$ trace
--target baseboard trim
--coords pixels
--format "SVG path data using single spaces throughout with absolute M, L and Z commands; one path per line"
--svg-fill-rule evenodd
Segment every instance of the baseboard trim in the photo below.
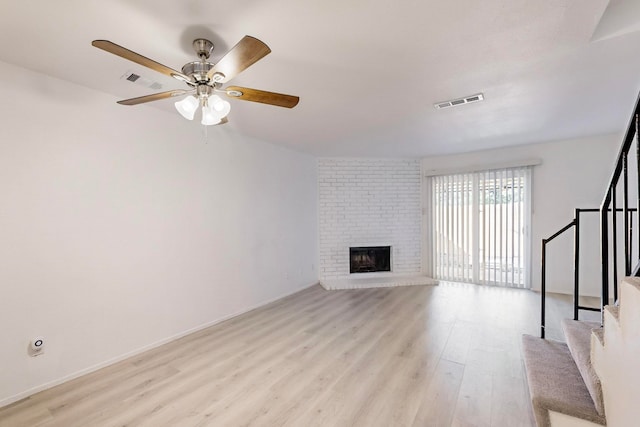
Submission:
M 210 327 L 230 319 L 247 313 L 304 290 L 319 284 L 318 280 L 299 288 L 254 305 L 240 311 L 206 323 L 192 328 L 164 339 L 157 341 L 95 365 L 88 367 L 67 375 L 61 378 L 36 386 L 14 395 L 0 400 L 0 408 L 29 397 L 35 394 L 80 377 L 153 349 L 191 334 Z

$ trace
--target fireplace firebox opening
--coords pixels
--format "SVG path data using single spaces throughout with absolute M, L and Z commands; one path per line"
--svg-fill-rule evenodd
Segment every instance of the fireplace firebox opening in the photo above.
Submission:
M 391 246 L 376 246 L 374 247 L 350 247 L 350 273 L 391 272 Z

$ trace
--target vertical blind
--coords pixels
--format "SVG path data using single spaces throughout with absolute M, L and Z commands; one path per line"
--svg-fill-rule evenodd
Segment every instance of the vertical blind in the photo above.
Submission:
M 516 168 L 431 177 L 431 187 L 432 208 L 431 212 L 432 262 L 434 276 L 439 279 L 516 287 L 529 287 L 529 262 L 530 180 L 530 167 Z

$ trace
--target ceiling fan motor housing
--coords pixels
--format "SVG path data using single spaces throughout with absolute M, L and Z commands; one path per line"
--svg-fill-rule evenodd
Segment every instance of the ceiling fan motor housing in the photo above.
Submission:
M 182 68 L 182 73 L 192 78 L 194 82 L 201 83 L 208 82 L 207 72 L 212 68 L 213 68 L 214 64 L 207 62 L 197 61 L 186 63 Z

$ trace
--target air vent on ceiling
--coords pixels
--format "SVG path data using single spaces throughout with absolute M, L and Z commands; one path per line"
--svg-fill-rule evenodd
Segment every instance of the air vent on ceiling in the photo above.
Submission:
M 131 71 L 127 71 L 121 78 L 145 87 L 150 88 L 155 90 L 159 90 L 163 87 L 161 83 L 153 81 L 150 79 L 139 75 Z
M 482 93 L 479 93 L 462 98 L 446 101 L 435 103 L 434 106 L 437 109 L 442 109 L 460 105 L 483 101 L 484 97 Z

